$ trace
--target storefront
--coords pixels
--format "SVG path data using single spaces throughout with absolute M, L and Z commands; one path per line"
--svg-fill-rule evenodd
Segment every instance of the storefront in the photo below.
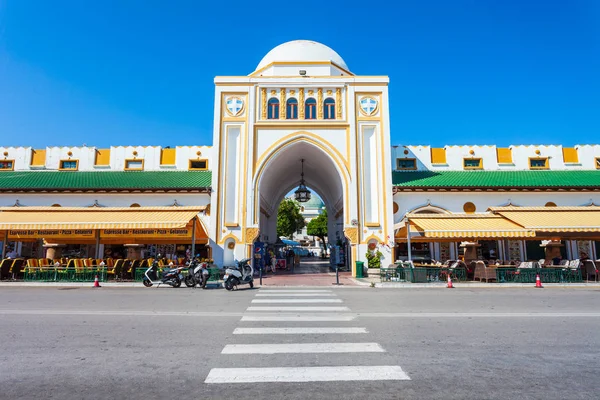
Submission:
M 471 259 L 513 261 L 534 261 L 546 259 L 575 259 L 587 256 L 594 259 L 598 258 L 600 231 L 600 207 L 592 205 L 579 207 L 491 207 L 486 213 L 472 214 L 407 214 L 404 223 L 397 226 L 396 241 L 396 257 L 401 260 L 408 258 L 408 249 L 410 245 L 412 259 L 420 259 L 429 252 L 433 259 L 444 261 L 460 256 Z
M 205 207 L 173 207 L 141 207 L 131 208 L 109 207 L 8 207 L 0 208 L 0 230 L 6 242 L 21 243 L 21 249 L 31 248 L 31 254 L 18 254 L 35 258 L 57 258 L 62 257 L 85 258 L 141 258 L 159 253 L 170 255 L 173 259 L 184 258 L 188 252 L 208 256 L 208 236 L 200 217 Z

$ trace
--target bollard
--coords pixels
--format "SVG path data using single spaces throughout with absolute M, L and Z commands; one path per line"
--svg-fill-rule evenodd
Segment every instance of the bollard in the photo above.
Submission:
M 336 273 L 336 282 L 331 284 L 335 285 L 344 285 L 339 282 L 339 267 L 337 264 L 335 269 Z
M 259 268 L 259 280 L 261 287 L 262 285 L 262 268 Z

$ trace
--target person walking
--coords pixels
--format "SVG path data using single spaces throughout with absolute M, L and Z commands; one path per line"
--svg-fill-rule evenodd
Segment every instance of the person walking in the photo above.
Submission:
M 271 249 L 270 254 L 271 260 L 270 258 L 271 266 L 270 264 L 273 274 L 277 273 L 276 272 L 277 259 L 273 251 Z

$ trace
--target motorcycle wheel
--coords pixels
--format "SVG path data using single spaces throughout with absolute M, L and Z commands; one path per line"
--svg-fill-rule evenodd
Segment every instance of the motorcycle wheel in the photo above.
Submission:
M 225 289 L 229 291 L 233 290 L 233 283 L 231 279 L 228 279 L 228 280 L 224 282 Z
M 253 288 L 254 286 L 253 281 L 250 281 L 249 284 L 250 288 Z
M 145 287 L 149 287 L 153 286 L 152 282 L 146 279 L 145 278 L 142 282 Z
M 173 287 L 175 288 L 179 288 L 181 285 L 181 279 L 180 281 L 179 277 L 178 277 L 174 278 L 174 280 Z
M 193 287 L 195 286 L 195 282 L 193 276 L 189 275 L 188 275 L 184 278 L 184 282 L 187 287 Z

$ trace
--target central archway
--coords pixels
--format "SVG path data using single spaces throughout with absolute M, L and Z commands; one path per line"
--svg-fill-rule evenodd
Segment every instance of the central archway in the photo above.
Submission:
M 254 222 L 259 228 L 261 242 L 274 243 L 277 239 L 277 213 L 279 204 L 289 192 L 298 186 L 300 181 L 301 162 L 304 158 L 304 176 L 306 185 L 322 199 L 328 212 L 328 243 L 336 243 L 338 238 L 344 238 L 344 219 L 345 205 L 347 201 L 348 176 L 343 161 L 335 152 L 332 147 L 328 148 L 326 143 L 316 141 L 306 133 L 298 133 L 297 136 L 274 147 L 258 166 L 254 181 Z

